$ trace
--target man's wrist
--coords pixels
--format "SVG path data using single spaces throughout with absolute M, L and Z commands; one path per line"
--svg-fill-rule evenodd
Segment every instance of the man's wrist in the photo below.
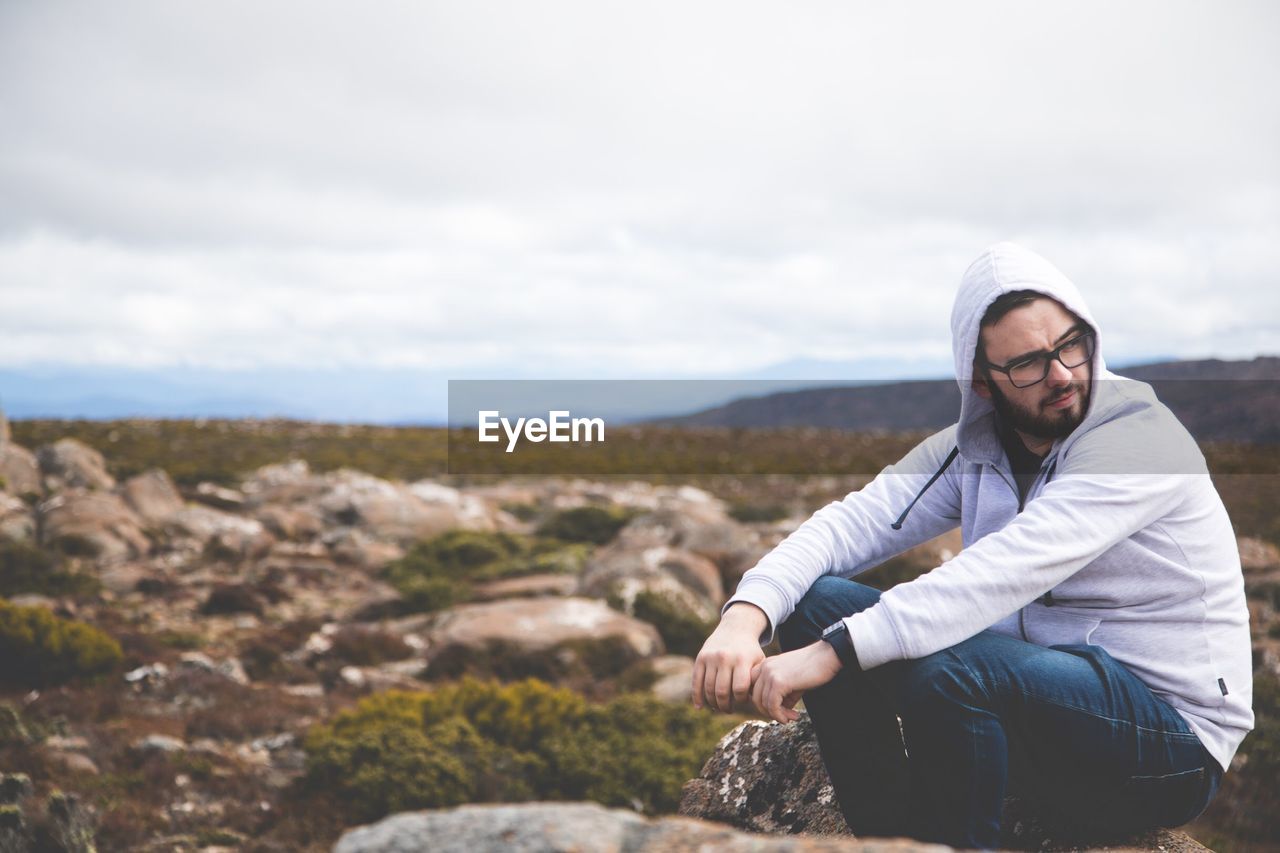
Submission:
M 861 670 L 855 648 L 844 620 L 840 620 L 824 629 L 821 640 L 830 645 L 835 652 L 843 668 L 855 671 Z
M 756 635 L 763 635 L 769 626 L 769 618 L 762 608 L 749 602 L 741 601 L 736 601 L 729 604 L 722 615 L 721 622 L 752 631 Z

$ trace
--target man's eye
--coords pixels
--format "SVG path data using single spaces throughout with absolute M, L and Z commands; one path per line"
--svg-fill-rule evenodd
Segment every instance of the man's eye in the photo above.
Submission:
M 1039 360 L 1038 358 L 1028 358 L 1008 365 L 1006 369 L 1010 371 L 1015 371 L 1036 365 Z
M 1083 343 L 1083 336 L 1071 340 L 1062 345 L 1062 351 L 1069 352 L 1079 349 Z

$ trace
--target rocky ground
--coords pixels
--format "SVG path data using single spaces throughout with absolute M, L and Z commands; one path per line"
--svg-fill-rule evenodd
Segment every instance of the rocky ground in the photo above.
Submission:
M 93 592 L 11 591 L 7 600 L 99 627 L 121 643 L 125 663 L 109 677 L 36 687 L 0 680 L 0 831 L 54 839 L 68 850 L 95 834 L 102 849 L 328 848 L 343 827 L 297 813 L 291 787 L 304 768 L 303 737 L 308 727 L 371 693 L 397 688 L 417 689 L 475 666 L 499 647 L 561 660 L 560 673 L 598 675 L 595 665 L 575 668 L 570 658 L 602 643 L 621 650 L 631 674 L 642 664 L 646 688 L 672 703 L 688 703 L 692 649 L 672 650 L 675 632 L 645 619 L 642 604 L 658 596 L 694 627 L 712 619 L 741 574 L 799 522 L 801 517 L 746 523 L 731 518 L 722 500 L 697 488 L 626 482 L 511 481 L 457 488 L 430 479 L 402 484 L 349 469 L 319 473 L 297 460 L 254 469 L 234 488 L 205 482 L 181 489 L 159 468 L 117 482 L 99 452 L 71 438 L 31 450 L 0 441 L 0 543 L 17 543 L 56 557 L 52 572 L 94 579 Z M 556 514 L 582 507 L 606 508 L 623 520 L 617 534 L 580 552 L 556 552 L 545 568 L 477 579 L 461 603 L 419 613 L 383 569 L 413 553 L 416 544 L 455 530 L 532 538 Z M 733 849 L 725 827 L 691 822 L 674 828 L 581 805 L 563 825 L 645 841 L 616 849 L 660 849 L 678 835 Z M 811 748 L 799 773 L 813 798 L 788 817 L 744 822 L 714 809 L 714 790 L 685 794 L 706 803 L 687 812 L 767 833 L 833 826 Z M 1273 635 L 1280 595 L 1253 597 L 1259 671 L 1280 674 L 1280 639 Z M 1280 555 L 1268 542 L 1241 542 L 1252 586 L 1280 590 Z M 960 543 L 949 537 L 923 546 L 897 562 L 895 571 L 920 570 L 954 553 Z M 366 840 L 390 831 L 385 825 L 343 837 L 342 850 L 402 849 Z M 511 809 L 484 819 L 485 833 L 509 820 L 528 829 L 533 819 Z M 464 810 L 395 825 L 452 827 Z

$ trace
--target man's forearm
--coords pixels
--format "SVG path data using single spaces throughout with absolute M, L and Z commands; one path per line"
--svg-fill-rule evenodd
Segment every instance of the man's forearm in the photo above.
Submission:
M 763 638 L 767 633 L 771 634 L 769 619 L 763 609 L 753 603 L 742 601 L 735 601 L 728 606 L 722 615 L 721 623 L 736 630 L 740 630 L 758 638 Z

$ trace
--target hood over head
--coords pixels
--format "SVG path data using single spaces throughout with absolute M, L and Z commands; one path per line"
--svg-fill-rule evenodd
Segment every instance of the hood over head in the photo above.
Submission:
M 997 461 L 1003 454 L 995 429 L 996 413 L 991 403 L 977 394 L 972 387 L 974 361 L 978 343 L 981 320 L 990 304 L 1004 293 L 1017 290 L 1034 290 L 1054 299 L 1092 326 L 1097 336 L 1092 365 L 1093 392 L 1084 419 L 1097 409 L 1099 382 L 1107 374 L 1102 354 L 1101 331 L 1075 285 L 1059 270 L 1037 253 L 1011 242 L 1000 242 L 989 247 L 968 267 L 962 278 L 951 315 L 951 326 L 956 375 L 962 401 L 956 441 L 961 453 L 972 461 Z

